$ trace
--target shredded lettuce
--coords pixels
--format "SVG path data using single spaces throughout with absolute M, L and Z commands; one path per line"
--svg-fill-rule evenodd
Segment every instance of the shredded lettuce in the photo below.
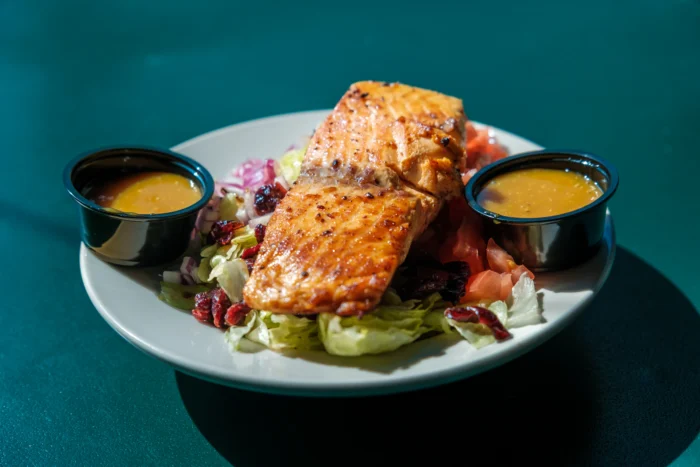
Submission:
M 301 169 L 302 161 L 306 152 L 307 146 L 305 146 L 299 149 L 293 149 L 286 152 L 279 161 L 279 168 L 284 178 L 290 185 L 294 183 L 298 177 Z
M 205 283 L 209 282 L 209 278 L 212 270 L 209 259 L 207 258 L 203 258 L 198 267 L 196 271 L 197 277 L 201 283 Z
M 415 341 L 428 329 L 422 326 L 422 318 L 407 318 L 394 322 L 385 320 L 373 315 L 367 315 L 365 322 L 359 323 L 356 317 L 342 317 L 324 312 L 318 317 L 321 339 L 326 351 L 330 354 L 344 356 L 357 356 L 365 354 L 378 354 L 392 351 Z
M 236 214 L 238 210 L 239 206 L 237 197 L 235 193 L 227 193 L 222 199 L 219 206 L 219 219 L 227 221 L 234 221 L 238 220 Z
M 402 303 L 402 299 L 400 297 L 394 290 L 390 288 L 384 294 L 380 302 L 385 305 L 399 305 Z
M 220 246 L 215 244 L 204 248 L 201 253 L 202 259 L 197 271 L 198 278 L 203 282 L 210 282 L 218 281 L 231 300 L 237 301 L 241 299 L 239 294 L 232 296 L 227 289 L 228 286 L 234 290 L 239 289 L 231 283 L 231 278 L 227 275 L 221 276 L 226 271 L 233 273 L 237 270 L 233 267 L 242 268 L 246 264 L 241 261 L 231 264 L 227 264 L 238 260 L 245 249 L 257 245 L 254 230 L 249 227 L 249 225 L 235 231 L 235 236 L 228 245 Z M 248 277 L 247 265 L 245 268 L 245 281 Z M 225 287 L 221 280 L 228 281 Z
M 210 250 L 206 252 L 209 256 L 209 264 L 213 270 L 221 263 L 235 259 L 240 258 L 244 250 L 257 244 L 254 231 L 249 225 L 235 231 L 235 236 L 228 245 L 221 246 L 213 245 L 217 247 L 213 253 Z M 203 249 L 202 255 L 203 257 L 205 252 Z M 208 247 L 204 249 L 207 250 L 212 247 Z
M 216 253 L 218 249 L 218 244 L 213 244 L 215 245 L 210 245 L 205 247 L 201 250 L 200 255 L 203 258 L 209 258 L 213 257 Z
M 508 309 L 507 304 L 503 301 L 496 301 L 487 307 L 491 311 L 497 316 L 499 320 L 504 326 L 507 325 L 508 313 Z
M 246 225 L 246 226 L 242 228 L 235 231 L 235 236 L 231 242 L 232 245 L 236 245 L 240 247 L 241 251 L 245 249 L 256 245 L 257 241 L 255 235 L 255 231 L 250 226 Z
M 323 348 L 319 339 L 319 329 L 317 321 L 308 318 L 287 314 L 275 314 L 265 311 L 258 311 L 252 310 L 246 320 L 246 326 L 250 325 L 249 331 L 244 334 L 246 339 L 263 345 L 274 350 L 286 350 L 291 349 L 310 350 Z M 233 331 L 234 335 L 228 341 L 233 342 L 238 331 Z M 250 318 L 252 323 L 247 323 Z
M 442 309 L 436 309 L 431 311 L 425 315 L 424 320 L 424 325 L 432 331 L 444 333 L 449 333 L 453 332 L 453 330 L 448 322 L 444 314 L 444 308 Z
M 440 294 L 435 294 L 422 301 L 418 300 L 401 301 L 397 294 L 390 292 L 383 298 L 381 305 L 371 313 L 362 317 L 342 317 L 327 313 L 319 314 L 316 320 L 287 314 L 275 314 L 267 311 L 251 310 L 243 326 L 233 327 L 228 331 L 226 339 L 233 350 L 239 350 L 242 339 L 256 342 L 274 350 L 298 349 L 303 350 L 325 349 L 329 353 L 339 355 L 357 355 L 388 352 L 413 341 L 433 328 L 423 325 L 423 319 L 434 305 L 440 301 Z
M 193 310 L 195 303 L 194 296 L 198 293 L 210 290 L 212 288 L 205 285 L 184 285 L 166 282 L 160 282 L 161 290 L 158 298 L 176 308 L 187 310 Z
M 473 346 L 478 349 L 491 344 L 495 342 L 495 339 L 491 331 L 487 326 L 477 323 L 466 323 L 458 322 L 448 318 L 446 318 L 447 323 L 455 330 L 466 340 Z
M 319 314 L 318 320 L 320 337 L 324 347 L 329 354 L 347 356 L 357 356 L 365 354 L 378 354 L 392 351 L 413 342 L 422 335 L 435 329 L 425 325 L 424 319 L 434 305 L 440 298 L 439 294 L 434 294 L 423 301 L 411 300 L 397 304 L 383 304 L 377 307 L 372 313 L 365 315 L 360 318 L 356 316 L 343 317 L 328 313 Z M 384 302 L 396 303 L 395 296 L 384 297 Z
M 538 324 L 542 322 L 537 295 L 534 282 L 529 276 L 523 274 L 513 288 L 509 300 L 511 304 L 508 310 L 508 317 L 505 323 L 508 328 L 512 328 Z
M 213 268 L 209 277 L 209 281 L 216 279 L 219 285 L 224 291 L 231 301 L 235 303 L 243 300 L 243 296 L 242 292 L 245 284 L 249 277 L 249 273 L 247 265 L 244 260 L 239 258 L 235 259 L 222 261 Z
M 445 322 L 456 331 L 465 339 L 477 349 L 494 343 L 495 339 L 491 331 L 487 326 L 477 323 L 461 323 L 445 317 Z M 506 303 L 502 301 L 495 301 L 488 306 L 488 309 L 494 313 L 498 317 L 502 324 L 506 325 L 508 310 Z
M 229 327 L 225 334 L 225 338 L 232 350 L 237 352 L 240 348 L 240 344 L 242 340 L 252 329 L 256 323 L 257 313 L 253 311 L 248 313 L 242 326 L 233 326 Z
M 505 301 L 494 301 L 487 308 L 494 313 L 506 328 L 511 328 L 541 323 L 541 319 L 534 281 L 524 273 L 513 288 L 509 298 L 510 308 Z M 492 332 L 487 326 L 477 323 L 462 323 L 446 318 L 446 322 L 465 339 L 476 348 L 480 348 L 495 342 Z
M 360 317 L 355 316 L 343 317 L 330 313 L 320 313 L 316 320 L 290 315 L 275 314 L 267 311 L 252 310 L 244 325 L 230 328 L 226 338 L 233 350 L 238 350 L 243 339 L 256 342 L 274 350 L 297 349 L 323 349 L 330 354 L 342 356 L 355 356 L 390 352 L 413 342 L 428 333 L 457 333 L 477 349 L 497 342 L 488 326 L 477 323 L 460 323 L 445 317 L 444 310 L 451 305 L 442 300 L 439 294 L 434 294 L 423 300 L 403 300 L 390 288 L 383 297 L 378 307 L 370 313 Z M 496 301 L 487 306 L 507 328 L 540 322 L 539 306 L 533 281 L 524 274 L 515 286 L 509 301 Z

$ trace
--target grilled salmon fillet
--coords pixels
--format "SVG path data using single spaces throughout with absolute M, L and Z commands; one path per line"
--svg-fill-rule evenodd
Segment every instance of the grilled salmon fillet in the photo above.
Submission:
M 412 242 L 430 224 L 446 201 L 461 194 L 463 187 L 459 170 L 464 163 L 465 116 L 461 100 L 432 91 L 401 84 L 366 81 L 353 84 L 313 135 L 303 161 L 299 178 L 278 205 L 271 218 L 251 275 L 244 288 L 244 300 L 253 308 L 279 313 L 309 314 L 328 312 L 349 315 L 371 311 L 378 303 L 389 285 L 397 268 L 405 259 Z

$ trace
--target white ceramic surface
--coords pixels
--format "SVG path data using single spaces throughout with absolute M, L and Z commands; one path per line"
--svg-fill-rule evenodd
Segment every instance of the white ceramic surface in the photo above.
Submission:
M 611 216 L 608 212 L 604 246 L 596 257 L 580 267 L 555 274 L 539 274 L 535 282 L 543 297 L 545 323 L 512 330 L 513 339 L 477 350 L 456 336 L 439 336 L 412 344 L 390 354 L 353 358 L 334 357 L 322 352 L 302 352 L 282 355 L 266 349 L 251 353 L 230 353 L 220 330 L 199 323 L 188 313 L 171 308 L 157 298 L 158 274 L 163 269 L 139 270 L 112 266 L 99 260 L 82 244 L 80 252 L 80 265 L 84 285 L 94 305 L 103 317 L 121 336 L 141 350 L 168 363 L 182 371 L 200 378 L 240 388 L 275 393 L 316 396 L 376 394 L 418 389 L 468 377 L 502 364 L 532 349 L 557 333 L 585 308 L 607 278 L 614 258 L 615 242 Z M 201 162 L 218 178 L 247 158 L 278 158 L 291 143 L 300 142 L 329 111 L 325 110 L 283 115 L 239 124 L 208 133 L 172 148 Z M 495 129 L 501 143 L 508 147 L 510 154 L 540 149 L 536 144 L 504 131 Z

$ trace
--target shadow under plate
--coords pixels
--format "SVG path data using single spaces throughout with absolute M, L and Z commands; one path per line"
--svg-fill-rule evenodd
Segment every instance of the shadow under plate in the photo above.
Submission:
M 462 381 L 430 389 L 379 397 L 312 399 L 271 395 L 233 389 L 174 372 L 185 408 L 202 434 L 223 457 L 238 467 L 257 465 L 313 466 L 320 465 L 440 465 L 449 459 L 477 465 L 502 465 L 512 462 L 554 462 L 565 465 L 667 465 L 691 443 L 700 429 L 700 316 L 686 297 L 659 272 L 623 248 L 618 248 L 616 261 L 605 287 L 574 323 L 546 343 L 510 363 Z

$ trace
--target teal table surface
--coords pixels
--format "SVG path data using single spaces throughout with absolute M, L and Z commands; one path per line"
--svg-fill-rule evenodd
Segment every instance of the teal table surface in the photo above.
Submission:
M 125 0 L 119 2 L 6 0 L 0 2 L 0 133 L 3 180 L 0 184 L 0 240 L 4 262 L 2 288 L 6 302 L 0 312 L 0 465 L 400 465 L 442 465 L 455 458 L 462 464 L 506 464 L 515 459 L 555 461 L 560 465 L 700 465 L 700 285 L 700 208 L 700 2 L 689 0 L 425 2 L 272 2 Z M 338 400 L 310 400 L 252 394 L 201 382 L 143 354 L 121 339 L 97 314 L 82 285 L 78 263 L 79 238 L 77 209 L 62 187 L 61 169 L 76 154 L 98 146 L 135 143 L 168 147 L 209 130 L 258 117 L 333 106 L 351 82 L 366 79 L 399 81 L 461 96 L 470 118 L 504 128 L 548 147 L 586 149 L 613 161 L 621 175 L 621 186 L 611 205 L 618 235 L 619 255 L 607 285 L 578 321 L 534 352 L 491 372 L 445 387 L 392 397 Z

